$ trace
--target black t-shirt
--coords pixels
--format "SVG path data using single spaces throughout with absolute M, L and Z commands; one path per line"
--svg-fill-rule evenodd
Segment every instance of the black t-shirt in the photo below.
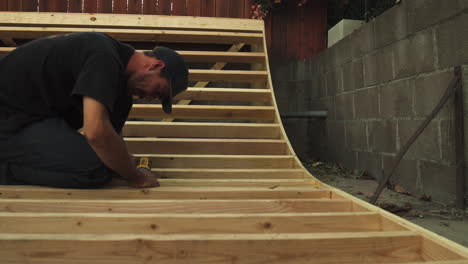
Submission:
M 127 81 L 124 72 L 131 57 L 135 51 L 131 46 L 119 42 L 104 34 L 98 33 L 76 33 L 66 35 L 37 39 L 19 47 L 0 59 L 0 135 L 8 135 L 14 133 L 24 126 L 34 121 L 50 117 L 62 117 L 74 130 L 83 126 L 83 111 L 82 100 L 83 96 L 92 97 L 106 106 L 109 112 L 110 119 L 115 130 L 120 133 L 132 106 L 132 98 L 126 86 Z

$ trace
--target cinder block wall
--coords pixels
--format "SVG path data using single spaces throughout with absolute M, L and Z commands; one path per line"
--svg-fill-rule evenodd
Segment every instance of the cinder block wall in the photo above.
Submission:
M 345 167 L 367 171 L 375 177 L 381 177 L 383 171 L 388 173 L 397 153 L 422 121 L 432 110 L 447 87 L 453 75 L 453 66 L 468 64 L 468 0 L 403 0 L 400 4 L 387 11 L 376 19 L 309 61 L 273 62 L 273 74 L 280 112 L 327 109 L 329 113 L 326 122 L 300 120 L 283 120 L 289 136 L 300 155 L 311 156 L 342 163 Z M 455 160 L 453 114 L 453 103 L 451 100 L 409 150 L 393 178 L 393 182 L 401 185 L 414 194 L 429 194 L 434 200 L 449 204 L 455 199 Z

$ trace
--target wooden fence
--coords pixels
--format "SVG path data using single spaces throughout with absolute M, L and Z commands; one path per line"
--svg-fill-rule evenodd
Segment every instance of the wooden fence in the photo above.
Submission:
M 168 15 L 241 18 L 251 18 L 252 14 L 251 10 L 252 0 L 0 0 L 0 11 L 47 12 L 92 13 L 138 14 L 161 15 Z M 267 43 L 272 58 L 304 59 L 311 58 L 327 47 L 327 0 L 310 0 L 306 6 L 298 8 L 296 0 L 285 0 L 266 18 L 266 29 Z
M 251 18 L 250 9 L 251 0 L 0 0 L 0 11 L 51 12 L 90 13 L 105 13 L 128 14 L 143 14 L 193 16 L 218 17 L 247 18 Z

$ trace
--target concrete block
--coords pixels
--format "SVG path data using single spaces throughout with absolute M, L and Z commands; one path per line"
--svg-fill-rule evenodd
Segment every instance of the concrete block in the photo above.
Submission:
M 334 46 L 326 50 L 325 70 L 327 72 L 332 70 L 338 66 L 337 59 L 337 48 Z
M 283 122 L 286 132 L 294 149 L 297 155 L 302 158 L 307 158 L 308 156 L 307 154 L 309 150 L 310 142 L 312 138 L 308 136 L 307 131 L 308 133 L 308 127 L 307 129 L 308 124 L 301 119 L 284 119 Z
M 378 54 L 377 52 L 368 55 L 363 58 L 364 76 L 364 85 L 365 87 L 370 86 L 377 84 L 378 81 L 377 76 Z
M 456 163 L 456 158 L 455 145 L 456 147 L 455 138 L 455 126 L 453 120 L 448 119 L 450 120 L 441 120 L 440 124 L 441 134 L 441 144 L 442 160 L 447 163 L 453 165 L 457 164 Z
M 409 38 L 401 40 L 394 45 L 395 73 L 397 79 L 406 77 L 425 72 L 429 72 L 435 70 L 435 59 L 433 37 L 433 33 L 432 28 L 421 32 Z
M 328 96 L 327 95 L 327 75 L 325 74 L 320 74 L 318 78 L 319 78 L 319 96 L 320 98 Z
M 351 48 L 351 52 L 353 59 L 360 58 L 367 54 L 371 52 L 375 49 L 374 28 L 375 23 L 372 21 L 365 24 L 359 29 L 349 36 L 352 43 Z
M 369 146 L 369 150 L 372 152 L 396 153 L 396 121 L 390 120 L 382 120 L 380 121 L 369 121 L 368 126 Z
M 315 159 L 320 157 L 324 154 L 326 142 L 326 128 L 324 120 L 316 119 L 310 119 L 306 121 L 307 123 L 307 137 L 311 140 L 309 140 L 305 155 L 309 159 Z
M 335 68 L 334 70 L 327 72 L 326 83 L 327 81 L 327 95 L 329 96 L 333 96 L 338 94 L 342 92 L 343 91 L 342 86 L 342 69 L 340 68 Z
M 436 29 L 437 35 L 437 39 L 439 63 L 440 67 L 443 68 L 460 65 L 468 63 L 468 27 L 466 26 L 468 23 L 468 14 L 465 13 L 454 18 L 442 24 Z
M 353 150 L 364 150 L 364 151 L 368 150 L 367 141 L 367 122 L 365 121 L 347 121 L 349 122 L 345 122 L 346 140 L 346 145 L 348 149 Z
M 327 119 L 330 120 L 336 120 L 336 110 L 335 112 L 336 107 L 335 100 L 337 98 L 333 97 L 327 97 L 321 99 L 323 103 L 324 109 L 322 110 L 326 110 L 328 112 Z
M 346 93 L 336 96 L 336 119 L 339 120 L 349 120 L 354 118 L 354 114 L 353 105 L 354 104 L 353 99 L 353 94 L 351 93 Z
M 356 89 L 359 89 L 363 87 L 363 67 L 362 60 L 361 59 L 347 63 L 343 65 L 343 89 L 345 92 L 348 91 L 352 91 Z
M 381 114 L 382 117 L 406 117 L 413 116 L 413 103 L 414 83 L 414 79 L 406 79 L 393 82 L 380 86 L 380 92 Z
M 377 48 L 381 48 L 386 46 L 394 42 L 404 38 L 408 35 L 407 22 L 407 1 L 402 1 L 401 4 L 395 6 L 385 12 L 381 15 L 376 18 L 375 25 L 375 42 Z
M 374 87 L 358 90 L 354 92 L 354 100 L 355 104 L 356 118 L 375 118 L 379 116 L 379 96 L 378 87 L 374 85 Z
M 435 107 L 441 98 L 448 86 L 453 77 L 453 70 L 448 70 L 450 71 L 439 72 L 428 75 L 423 76 L 415 79 L 415 95 L 414 102 L 415 112 L 416 116 L 427 116 Z M 450 99 L 441 111 L 437 117 L 439 118 L 446 117 L 450 116 L 452 112 L 453 106 L 452 100 Z
M 454 15 L 461 11 L 463 7 L 463 1 L 455 0 L 446 1 L 434 0 L 412 0 L 410 1 L 406 1 L 408 5 L 408 29 L 410 33 L 413 33 L 419 31 L 437 23 Z
M 426 161 L 420 161 L 419 167 L 421 175 L 421 180 L 423 188 L 423 192 L 427 195 L 431 196 L 433 200 L 447 204 L 452 204 L 455 199 L 456 191 L 456 167 L 444 165 L 432 162 Z
M 382 169 L 382 155 L 379 153 L 368 152 L 362 151 L 358 151 L 357 154 L 357 164 L 356 168 L 360 170 L 366 171 L 369 175 L 377 179 L 381 179 Z
M 422 194 L 422 186 L 420 185 L 420 181 L 417 170 L 418 162 L 417 160 L 402 159 L 396 169 L 390 181 L 390 182 L 394 184 L 398 184 L 405 188 L 407 191 L 414 195 L 418 195 Z M 389 174 L 392 168 L 395 163 L 395 155 L 385 155 L 383 158 L 383 167 L 385 175 Z
M 326 156 L 328 160 L 336 160 L 341 151 L 345 150 L 345 135 L 344 122 L 340 121 L 327 121 L 326 124 L 327 129 L 326 146 L 326 151 L 327 155 Z
M 356 30 L 360 28 L 365 22 L 360 20 L 356 20 L 344 19 L 338 23 L 330 29 L 328 31 L 328 47 L 330 47 L 334 45 L 344 38 L 352 33 Z
M 386 82 L 394 79 L 393 72 L 393 48 L 391 47 L 387 47 L 378 52 L 377 57 L 377 79 L 379 83 Z
M 357 160 L 356 153 L 347 149 L 345 149 L 337 153 L 337 157 L 335 161 L 345 168 L 350 169 L 355 169 L 356 167 Z
M 349 36 L 343 39 L 334 46 L 336 49 L 336 66 L 339 66 L 352 60 L 352 53 L 350 52 L 352 41 L 351 43 L 351 39 Z
M 439 145 L 439 121 L 433 121 L 426 128 L 409 149 L 405 157 L 412 159 L 422 159 L 437 160 L 441 160 L 441 155 Z M 410 120 L 398 120 L 398 128 L 400 143 L 400 148 L 404 146 L 409 139 L 418 128 L 422 121 Z

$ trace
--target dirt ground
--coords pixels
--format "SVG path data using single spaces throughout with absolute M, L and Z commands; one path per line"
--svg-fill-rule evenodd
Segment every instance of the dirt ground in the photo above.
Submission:
M 378 201 L 378 205 L 386 210 L 396 214 L 410 221 L 434 232 L 458 243 L 468 247 L 468 211 L 462 211 L 451 208 L 436 202 L 430 201 L 430 197 L 416 197 L 406 192 L 402 187 L 397 185 L 390 187 L 394 190 L 385 189 Z M 362 171 L 350 171 L 332 163 L 310 162 L 303 162 L 304 166 L 316 177 L 323 182 L 340 189 L 368 202 L 371 195 L 377 187 L 377 181 L 368 176 Z

